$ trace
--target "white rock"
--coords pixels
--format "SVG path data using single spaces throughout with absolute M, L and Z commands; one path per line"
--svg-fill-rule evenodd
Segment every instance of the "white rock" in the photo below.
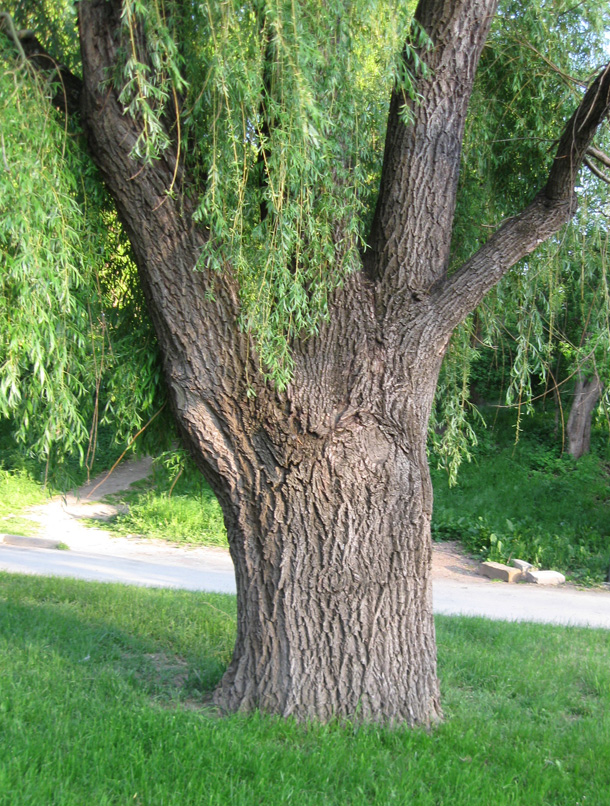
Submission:
M 524 574 L 530 570 L 536 570 L 534 566 L 529 562 L 518 559 L 512 559 L 512 565 L 520 570 Z
M 526 581 L 532 583 L 542 585 L 559 585 L 565 583 L 565 576 L 558 572 L 550 570 L 544 570 L 540 571 L 530 570 L 526 572 Z

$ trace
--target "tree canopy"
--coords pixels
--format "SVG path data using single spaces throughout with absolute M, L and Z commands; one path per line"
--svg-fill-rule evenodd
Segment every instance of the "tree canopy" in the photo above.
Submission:
M 136 161 L 157 160 L 176 134 L 180 153 L 173 181 L 188 170 L 189 192 L 196 201 L 195 217 L 210 229 L 200 260 L 211 262 L 220 273 L 229 264 L 239 277 L 242 326 L 255 335 L 261 369 L 281 390 L 292 376 L 290 339 L 313 334 L 328 312 L 329 293 L 358 265 L 371 223 L 381 168 L 388 92 L 393 84 L 403 87 L 405 119 L 417 97 L 414 77 L 422 66 L 417 53 L 427 45 L 423 29 L 408 35 L 415 2 L 276 3 L 160 3 L 129 0 L 123 10 L 124 47 L 113 77 L 126 111 L 140 121 L 140 136 L 132 150 Z M 111 422 L 120 441 L 127 441 L 163 403 L 158 358 L 125 235 L 84 145 L 79 123 L 68 107 L 70 87 L 59 85 L 50 63 L 42 74 L 31 67 L 14 35 L 27 30 L 44 53 L 79 76 L 79 52 L 73 3 L 8 3 L 3 28 L 1 94 L 3 126 L 2 225 L 2 415 L 13 422 L 16 436 L 54 464 L 70 452 L 91 449 L 97 422 Z M 521 208 L 544 178 L 558 130 L 606 54 L 605 3 L 546 2 L 502 2 L 483 54 L 467 122 L 452 252 L 455 267 L 486 240 L 492 228 Z M 514 334 L 507 402 L 529 403 L 535 378 L 547 379 L 554 356 L 564 356 L 568 376 L 593 354 L 602 376 L 608 364 L 608 315 L 604 233 L 608 215 L 603 163 L 592 156 L 593 170 L 580 189 L 587 198 L 569 232 L 508 276 L 477 313 L 478 340 L 493 346 L 507 326 Z M 442 379 L 436 418 L 449 426 L 434 444 L 439 457 L 454 474 L 473 434 L 466 416 L 470 362 L 477 357 L 470 320 L 454 336 Z M 413 73 L 399 57 L 403 42 L 412 42 Z M 566 306 L 581 307 L 581 331 Z M 142 24 L 147 50 L 133 33 Z

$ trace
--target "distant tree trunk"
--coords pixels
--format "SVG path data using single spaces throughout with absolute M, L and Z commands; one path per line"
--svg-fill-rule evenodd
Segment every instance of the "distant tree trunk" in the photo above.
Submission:
M 567 425 L 568 443 L 568 452 L 576 459 L 589 452 L 590 448 L 591 426 L 593 412 L 602 392 L 603 387 L 597 373 L 586 379 L 580 371 L 576 381 L 573 401 Z
M 351 275 L 334 295 L 318 336 L 291 344 L 295 372 L 287 391 L 279 393 L 266 383 L 255 357 L 255 346 L 239 326 L 239 293 L 229 266 L 222 274 L 197 265 L 207 231 L 192 220 L 191 196 L 174 148 L 150 165 L 135 166 L 129 154 L 138 136 L 138 126 L 124 111 L 108 81 L 120 46 L 121 0 L 83 0 L 78 4 L 84 80 L 83 115 L 91 154 L 102 171 L 129 235 L 160 346 L 173 409 L 185 440 L 222 505 L 237 581 L 238 623 L 234 657 L 216 693 L 216 703 L 230 710 L 259 708 L 301 719 L 343 717 L 390 723 L 429 724 L 440 716 L 429 572 L 432 493 L 426 457 L 427 426 L 440 366 L 453 328 L 469 314 L 509 267 L 557 230 L 573 213 L 573 182 L 585 148 L 606 110 L 598 86 L 586 93 L 582 114 L 569 123 L 547 185 L 524 212 L 509 221 L 456 273 L 447 276 L 463 127 L 476 68 L 497 0 L 421 0 L 416 17 L 431 38 L 432 48 L 421 53 L 431 69 L 419 81 L 418 102 L 411 102 L 413 123 L 404 122 L 405 93 L 397 88 L 392 96 L 379 198 L 363 269 Z

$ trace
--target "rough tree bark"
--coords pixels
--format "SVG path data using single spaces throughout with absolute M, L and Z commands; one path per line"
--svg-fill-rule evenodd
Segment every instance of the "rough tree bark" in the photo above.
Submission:
M 102 171 L 129 234 L 161 350 L 174 411 L 185 440 L 222 505 L 237 579 L 238 627 L 234 657 L 216 693 L 216 703 L 229 710 L 259 708 L 300 719 L 342 717 L 393 723 L 428 724 L 440 717 L 429 573 L 432 493 L 425 452 L 427 425 L 440 366 L 451 332 L 510 266 L 559 229 L 572 212 L 574 179 L 589 142 L 608 109 L 609 73 L 600 77 L 565 132 L 548 183 L 525 212 L 505 224 L 457 274 L 446 277 L 464 121 L 478 60 L 496 7 L 496 0 L 421 0 L 416 15 L 432 41 L 432 50 L 421 54 L 431 69 L 419 82 L 420 99 L 409 127 L 399 120 L 401 92 L 393 93 L 378 206 L 363 266 L 335 295 L 329 320 L 317 338 L 292 345 L 296 372 L 288 390 L 280 395 L 263 382 L 252 357 L 256 350 L 237 326 L 238 300 L 235 278 L 194 270 L 206 233 L 192 222 L 188 194 L 166 195 L 176 168 L 176 153 L 170 149 L 155 164 L 139 167 L 128 157 L 138 132 L 105 80 L 118 52 L 120 0 L 81 0 L 79 10 L 84 82 L 82 108 L 91 154 Z M 189 187 L 178 165 L 176 189 Z
M 570 455 L 577 459 L 589 452 L 590 448 L 592 414 L 603 390 L 602 384 L 596 372 L 590 377 L 585 377 L 581 371 L 577 373 L 573 400 L 567 425 L 568 443 L 568 451 Z

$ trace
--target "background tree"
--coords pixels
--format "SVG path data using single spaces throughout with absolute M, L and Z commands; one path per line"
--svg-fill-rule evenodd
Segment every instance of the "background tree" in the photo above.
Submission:
M 496 8 L 494 0 L 421 0 L 411 20 L 407 3 L 400 13 L 376 3 L 189 3 L 84 0 L 78 7 L 83 80 L 80 98 L 88 151 L 100 170 L 127 233 L 161 352 L 169 398 L 184 440 L 221 503 L 236 571 L 239 627 L 233 660 L 214 697 L 227 710 L 260 708 L 301 719 L 338 717 L 427 724 L 440 716 L 429 580 L 432 493 L 426 458 L 427 427 L 440 366 L 452 332 L 513 265 L 558 231 L 574 213 L 577 175 L 610 104 L 610 69 L 601 70 L 583 95 L 541 172 L 545 177 L 502 224 L 450 272 L 452 235 L 465 120 L 477 67 Z M 379 100 L 387 83 L 393 86 L 384 138 Z M 376 181 L 376 145 L 385 143 L 380 178 Z M 27 37 L 11 37 L 18 52 Z M 388 55 L 403 41 L 397 61 Z

